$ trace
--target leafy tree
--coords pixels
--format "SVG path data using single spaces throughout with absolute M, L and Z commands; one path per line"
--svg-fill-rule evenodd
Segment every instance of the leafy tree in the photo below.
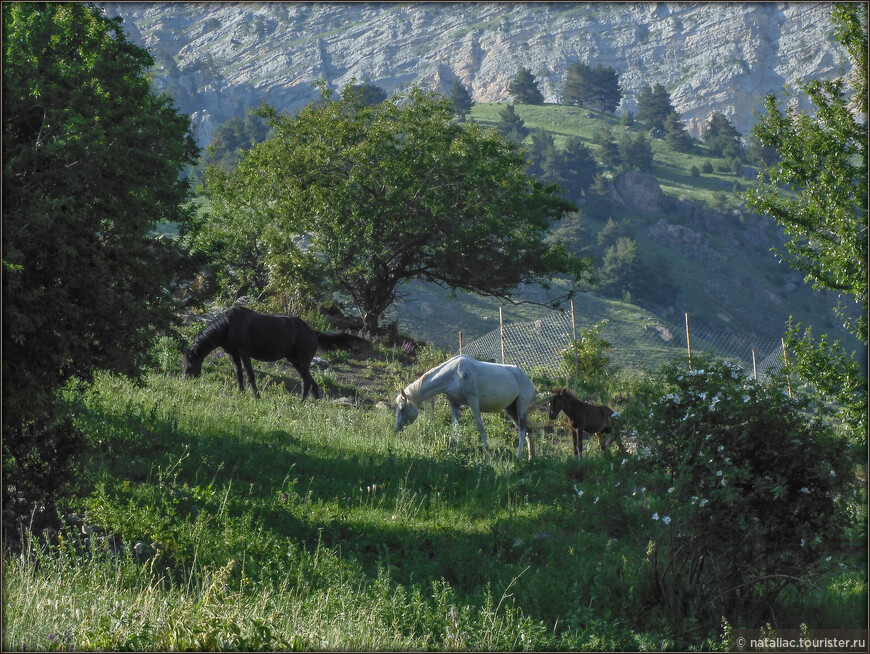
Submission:
M 756 188 L 745 193 L 744 199 L 753 210 L 773 217 L 785 229 L 787 258 L 791 266 L 803 272 L 816 290 L 828 289 L 852 299 L 858 315 L 854 317 L 841 305 L 835 311 L 847 329 L 866 347 L 868 323 L 867 264 L 867 5 L 837 4 L 832 13 L 837 38 L 848 52 L 854 66 L 850 92 L 845 80 L 813 81 L 800 86 L 815 107 L 814 119 L 790 107 L 783 111 L 775 95 L 765 97 L 765 112 L 752 130 L 763 146 L 775 148 L 781 158 L 766 170 L 767 181 L 759 177 Z M 867 382 L 854 358 L 844 355 L 840 342 L 828 343 L 825 337 L 815 345 L 810 330 L 801 337 L 799 327 L 793 327 L 786 338 L 795 355 L 795 367 L 825 397 L 844 406 L 844 415 L 856 438 L 866 444 L 867 418 Z
M 509 104 L 499 112 L 499 122 L 496 126 L 496 130 L 500 135 L 518 145 L 522 143 L 531 131 L 525 125 L 524 120 L 517 114 L 513 104 Z
M 598 165 L 592 152 L 579 137 L 570 137 L 563 154 L 564 166 L 562 175 L 564 185 L 578 196 L 585 193 L 593 183 L 598 169 Z
M 454 80 L 451 85 L 448 97 L 454 102 L 455 112 L 459 116 L 460 120 L 465 120 L 465 118 L 470 111 L 474 103 L 467 87 L 458 80 Z
M 702 134 L 702 140 L 710 149 L 714 155 L 725 157 L 730 159 L 737 156 L 742 159 L 746 157 L 743 152 L 742 139 L 740 134 L 726 117 L 719 112 L 714 112 Z
M 72 376 L 86 380 L 100 368 L 135 376 L 146 362 L 153 336 L 175 322 L 175 304 L 167 291 L 181 267 L 178 249 L 150 235 L 158 221 L 187 222 L 188 210 L 181 208 L 189 190 L 179 174 L 185 165 L 194 163 L 197 150 L 191 134 L 189 117 L 179 114 L 170 97 L 153 92 L 147 70 L 154 64 L 149 53 L 126 40 L 120 18 L 108 19 L 97 6 L 74 3 L 9 3 L 2 6 L 3 52 L 3 432 L 4 496 L 10 485 L 46 498 L 65 479 L 63 473 L 75 450 L 75 431 L 70 421 L 58 418 L 57 392 Z
M 325 103 L 305 108 L 296 117 L 278 113 L 269 106 L 260 111 L 274 131 L 274 136 L 250 150 L 230 175 L 216 168 L 207 169 L 207 192 L 214 210 L 200 230 L 255 232 L 262 241 L 262 258 L 272 290 L 286 289 L 301 283 L 327 282 L 358 308 L 366 330 L 375 333 L 384 311 L 401 296 L 402 283 L 418 278 L 447 287 L 510 300 L 518 283 L 545 283 L 559 273 L 578 278 L 586 272 L 587 263 L 569 254 L 563 244 L 543 242 L 550 222 L 576 207 L 560 198 L 557 186 L 544 184 L 527 174 L 525 158 L 512 143 L 474 123 L 452 121 L 453 103 L 443 96 L 416 90 L 371 107 L 350 95 L 333 100 L 323 81 L 319 83 Z
M 526 104 L 535 104 L 540 105 L 544 103 L 544 99 L 539 89 L 535 77 L 528 68 L 521 68 L 509 85 L 508 90 L 516 102 Z
M 663 129 L 665 120 L 668 115 L 675 113 L 675 109 L 671 103 L 670 95 L 662 84 L 656 83 L 651 87 L 648 83 L 642 86 L 637 99 L 637 120 L 646 123 L 650 129 Z

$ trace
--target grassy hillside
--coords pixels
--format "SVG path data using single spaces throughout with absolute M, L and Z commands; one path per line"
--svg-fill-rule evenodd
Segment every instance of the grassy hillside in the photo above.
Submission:
M 652 172 L 665 196 L 661 212 L 639 212 L 612 205 L 603 207 L 580 203 L 580 213 L 554 225 L 554 233 L 601 266 L 597 237 L 609 217 L 622 224 L 626 234 L 635 240 L 651 286 L 662 280 L 672 284 L 675 290 L 652 297 L 607 297 L 652 309 L 657 320 L 676 330 L 682 329 L 683 313 L 689 312 L 693 325 L 745 337 L 778 339 L 790 318 L 842 339 L 850 350 L 860 345 L 838 325 L 831 309 L 837 298 L 813 291 L 785 262 L 781 262 L 770 250 L 781 242 L 780 230 L 769 220 L 734 211 L 743 204 L 735 192 L 748 188 L 751 182 L 727 170 L 728 161 L 712 156 L 706 147 L 698 143 L 691 154 L 673 152 L 661 139 L 650 139 L 654 154 Z M 498 303 L 461 293 L 451 296 L 437 288 L 413 284 L 410 304 L 397 306 L 393 315 L 409 332 L 443 347 L 456 349 L 459 329 L 465 337 L 482 334 L 497 326 Z M 628 128 L 617 123 L 615 118 L 590 109 L 557 105 L 516 105 L 516 110 L 529 128 L 540 127 L 557 135 L 557 148 L 569 137 L 578 136 L 595 152 L 593 137 L 605 122 L 610 125 L 616 140 L 625 129 L 634 135 L 647 133 L 639 122 Z M 654 238 L 650 230 L 660 222 L 689 229 L 700 245 L 684 245 Z M 710 212 L 711 229 L 703 229 L 685 217 L 680 200 L 694 202 Z M 475 104 L 470 117 L 488 126 L 497 124 L 503 104 Z M 506 306 L 505 313 L 510 322 L 536 319 L 544 315 L 539 308 Z M 693 165 L 700 169 L 708 162 L 715 172 L 693 177 L 690 172 Z M 636 313 L 646 316 L 648 312 L 638 307 Z
M 199 381 L 179 379 L 175 354 L 167 347 L 163 373 L 149 374 L 142 385 L 100 374 L 94 387 L 69 390 L 69 411 L 87 438 L 86 457 L 64 507 L 61 533 L 44 532 L 49 548 L 35 548 L 22 557 L 6 554 L 3 561 L 3 650 L 105 649 L 372 650 L 551 650 L 726 649 L 720 628 L 664 615 L 657 606 L 648 546 L 664 526 L 650 517 L 663 508 L 632 473 L 633 457 L 589 447 L 582 464 L 573 459 L 566 435 L 539 433 L 537 458 L 516 463 L 513 431 L 499 415 L 484 415 L 491 450 L 485 453 L 468 414 L 448 449 L 449 415 L 444 403 L 400 434 L 393 432 L 393 412 L 321 401 L 298 402 L 298 380 L 280 366 L 258 366 L 263 397 L 258 401 L 237 392 L 227 357 L 212 357 Z M 846 557 L 822 587 L 783 598 L 776 608 L 781 624 L 838 627 L 861 626 L 866 604 L 866 580 L 861 568 Z M 375 361 L 334 363 L 316 375 L 331 398 L 349 391 L 338 380 L 354 366 L 364 366 L 373 384 L 361 393 L 390 402 L 397 385 L 409 382 L 425 367 L 405 368 L 402 351 L 383 351 Z

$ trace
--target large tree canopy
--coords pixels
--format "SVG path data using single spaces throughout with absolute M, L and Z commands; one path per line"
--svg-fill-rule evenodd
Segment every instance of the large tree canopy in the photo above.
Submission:
M 780 158 L 766 170 L 767 181 L 762 180 L 744 198 L 752 209 L 771 216 L 785 229 L 787 257 L 791 266 L 803 272 L 816 289 L 833 291 L 855 301 L 851 311 L 837 310 L 847 329 L 867 346 L 868 277 L 867 258 L 867 6 L 841 4 L 832 11 L 838 40 L 847 49 L 854 67 L 850 93 L 846 80 L 814 81 L 801 86 L 815 107 L 815 116 L 809 116 L 787 106 L 784 112 L 777 97 L 769 94 L 764 103 L 765 111 L 753 131 L 763 146 L 775 148 Z M 811 332 L 799 337 L 795 329 L 787 336 L 801 372 L 820 391 L 846 408 L 849 421 L 861 437 L 866 439 L 867 387 L 856 363 L 826 341 L 826 336 L 815 347 Z
M 527 174 L 525 159 L 514 144 L 476 124 L 460 124 L 450 118 L 455 108 L 449 99 L 417 89 L 372 107 L 345 93 L 337 99 L 320 83 L 325 102 L 305 108 L 296 116 L 280 114 L 266 106 L 260 112 L 271 124 L 274 136 L 249 151 L 231 175 L 215 168 L 207 170 L 207 191 L 213 209 L 199 228 L 200 247 L 221 255 L 240 283 L 251 283 L 253 275 L 262 274 L 260 291 L 268 285 L 277 291 L 306 282 L 326 281 L 357 306 L 367 330 L 375 331 L 383 313 L 400 295 L 402 282 L 418 278 L 448 287 L 509 299 L 519 283 L 546 282 L 561 273 L 576 279 L 586 271 L 586 262 L 572 256 L 562 244 L 544 243 L 549 223 L 575 207 L 560 197 L 558 186 L 546 185 Z M 257 252 L 257 261 L 244 260 L 243 254 Z
M 136 374 L 145 361 L 155 332 L 173 321 L 174 305 L 165 288 L 171 282 L 171 249 L 149 236 L 158 221 L 183 221 L 187 185 L 178 177 L 184 165 L 195 161 L 196 150 L 187 116 L 179 115 L 168 96 L 154 94 L 146 71 L 154 62 L 147 52 L 126 40 L 120 19 L 107 19 L 97 7 L 76 3 L 11 3 L 2 5 L 3 28 L 3 405 L 4 454 L 21 459 L 29 443 L 38 448 L 45 438 L 33 434 L 33 421 L 47 421 L 57 389 L 71 376 L 88 378 L 96 368 Z

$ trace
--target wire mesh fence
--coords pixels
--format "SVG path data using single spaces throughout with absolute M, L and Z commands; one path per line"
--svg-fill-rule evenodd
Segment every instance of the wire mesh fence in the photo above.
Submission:
M 604 320 L 600 336 L 612 345 L 611 362 L 622 369 L 654 371 L 676 356 L 687 356 L 690 344 L 692 353 L 710 353 L 739 364 L 750 377 L 757 375 L 759 381 L 780 370 L 784 364 L 781 340 L 756 338 L 699 328 L 691 330 L 642 315 L 623 317 L 588 311 L 572 316 L 572 312 L 554 312 L 541 319 L 525 322 L 507 323 L 462 346 L 462 353 L 481 360 L 514 364 L 530 371 L 536 368 L 557 372 L 563 360 L 563 353 L 583 327 L 589 328 Z

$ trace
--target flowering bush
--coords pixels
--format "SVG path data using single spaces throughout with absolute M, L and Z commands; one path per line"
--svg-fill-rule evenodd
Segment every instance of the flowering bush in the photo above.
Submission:
M 849 474 L 846 442 L 837 439 L 807 397 L 789 398 L 779 383 L 757 384 L 746 378 L 741 368 L 724 361 L 699 357 L 690 371 L 683 360 L 662 370 L 666 391 L 633 426 L 638 432 L 640 474 L 648 474 L 655 498 L 657 534 L 648 551 L 653 570 L 656 600 L 685 615 L 716 617 L 746 610 L 757 616 L 772 606 L 771 602 L 789 583 L 809 583 L 824 561 L 824 550 L 840 533 L 839 507 Z

